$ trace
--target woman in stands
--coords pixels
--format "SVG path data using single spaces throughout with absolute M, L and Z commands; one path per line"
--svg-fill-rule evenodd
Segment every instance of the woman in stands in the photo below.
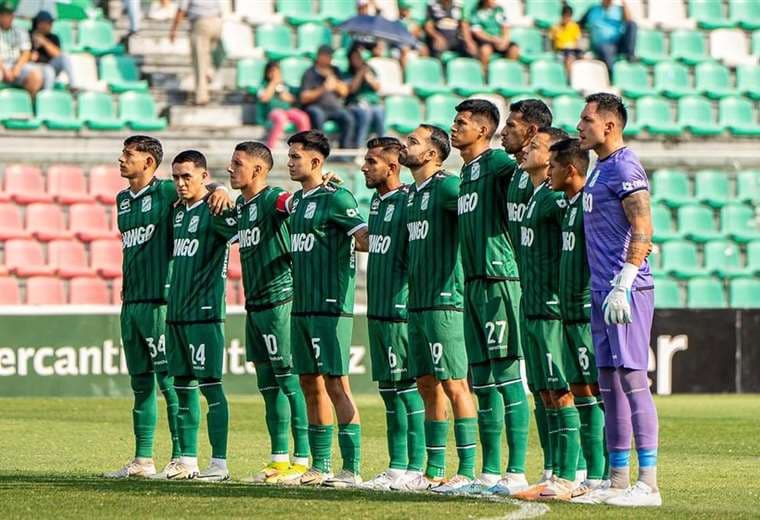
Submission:
M 364 146 L 372 129 L 379 136 L 384 135 L 384 109 L 378 91 L 380 87 L 380 83 L 374 72 L 366 62 L 362 53 L 361 45 L 354 44 L 349 51 L 348 57 L 349 61 L 348 71 L 349 93 L 347 100 L 347 105 L 356 122 L 356 134 L 354 142 L 359 146 Z
M 76 85 L 70 57 L 62 52 L 60 40 L 53 32 L 53 17 L 48 11 L 40 11 L 33 20 L 30 35 L 32 46 L 32 61 L 41 65 L 44 79 L 43 89 L 53 89 L 57 76 L 62 72 L 66 73 L 70 85 Z
M 270 60 L 265 67 L 264 76 L 267 85 L 258 92 L 258 114 L 261 122 L 269 121 L 271 125 L 270 131 L 266 143 L 270 149 L 274 149 L 284 133 L 287 123 L 291 121 L 299 132 L 309 130 L 311 126 L 308 114 L 294 106 L 297 100 L 290 88 L 284 83 L 278 62 Z

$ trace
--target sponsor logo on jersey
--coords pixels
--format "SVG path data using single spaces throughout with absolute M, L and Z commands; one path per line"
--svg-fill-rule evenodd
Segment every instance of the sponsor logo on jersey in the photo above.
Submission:
M 257 212 L 258 214 L 257 206 L 256 204 L 252 204 L 249 208 L 249 221 L 252 223 L 256 222 L 257 218 Z
M 587 184 L 588 187 L 593 187 L 595 184 L 599 176 L 600 172 L 598 168 L 595 168 L 592 172 L 591 176 Z
M 317 204 L 316 202 L 309 202 L 307 206 L 304 214 L 304 218 L 307 219 L 312 219 L 314 216 L 316 210 Z
M 585 213 L 591 213 L 593 209 L 593 198 L 591 193 L 585 193 L 584 191 L 583 196 L 583 209 Z
M 184 216 L 184 212 L 179 212 L 175 217 L 174 226 L 175 228 L 181 226 L 183 221 Z
M 240 248 L 247 248 L 255 246 L 260 242 L 261 234 L 259 227 L 254 227 L 252 228 L 239 230 Z
M 142 199 L 141 210 L 143 213 L 150 212 L 152 208 L 152 198 L 149 194 Z
M 518 204 L 513 202 L 508 202 L 507 205 L 508 216 L 508 220 L 512 222 L 521 222 L 524 216 L 527 206 L 523 203 Z
M 622 183 L 622 189 L 625 191 L 630 191 L 639 188 L 644 188 L 647 184 L 645 180 L 638 179 L 631 182 L 626 181 Z
M 291 236 L 291 246 L 292 252 L 308 252 L 312 251 L 315 242 L 315 238 L 314 234 L 310 233 L 296 233 Z
M 420 207 L 421 210 L 425 211 L 428 207 L 430 196 L 430 192 L 426 192 L 422 194 L 422 199 Z
M 195 255 L 198 249 L 199 245 L 199 239 L 182 238 L 176 238 L 174 241 L 173 257 L 190 257 Z
M 575 233 L 571 231 L 562 231 L 562 251 L 573 251 L 576 243 Z
M 368 253 L 373 254 L 386 254 L 390 248 L 391 242 L 391 237 L 382 235 L 369 235 L 369 244 Z
M 353 218 L 357 216 L 358 214 L 358 209 L 354 208 L 347 208 L 346 213 L 347 216 L 351 218 Z
M 130 211 L 130 200 L 128 199 L 123 199 L 119 204 L 119 214 L 125 213 Z
M 148 225 L 135 228 L 128 230 L 122 234 L 122 243 L 123 249 L 125 249 L 140 245 L 150 240 L 155 230 L 155 224 L 150 224 Z
M 477 208 L 478 200 L 478 192 L 473 192 L 471 193 L 461 195 L 458 199 L 457 204 L 458 215 L 462 215 L 466 213 L 473 212 Z
M 532 247 L 534 239 L 534 231 L 532 228 L 521 226 L 520 230 L 521 240 L 521 245 L 527 247 Z
M 563 199 L 558 199 L 557 198 L 556 203 L 558 207 L 563 209 L 567 207 L 567 201 Z
M 196 215 L 192 217 L 188 226 L 188 231 L 189 233 L 193 233 L 197 232 L 198 227 L 200 219 L 201 218 L 197 215 Z
M 574 207 L 570 210 L 568 221 L 569 226 L 573 226 L 575 222 L 575 220 L 577 213 L 577 209 L 578 208 Z
M 518 182 L 518 186 L 521 190 L 522 189 L 526 188 L 528 183 L 529 178 L 529 174 L 527 172 L 523 172 Z
M 384 218 L 384 222 L 391 222 L 395 209 L 395 205 L 393 204 L 389 204 L 386 209 L 385 215 Z
M 424 220 L 422 221 L 408 222 L 409 241 L 419 240 L 423 240 L 427 237 L 429 230 L 429 225 L 428 221 Z
M 478 179 L 480 175 L 480 166 L 479 162 L 477 162 L 472 165 L 470 179 L 474 181 Z

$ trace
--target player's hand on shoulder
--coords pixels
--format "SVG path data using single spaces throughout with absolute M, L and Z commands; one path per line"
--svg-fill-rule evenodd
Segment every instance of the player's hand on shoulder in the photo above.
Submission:
M 233 209 L 235 206 L 235 202 L 231 197 L 227 189 L 223 187 L 218 187 L 206 197 L 206 202 L 209 207 L 210 212 L 214 215 L 217 216 L 226 211 Z
M 325 186 L 331 183 L 334 184 L 339 185 L 343 183 L 343 180 L 336 173 L 332 172 L 328 172 L 323 175 L 322 180 L 322 185 Z

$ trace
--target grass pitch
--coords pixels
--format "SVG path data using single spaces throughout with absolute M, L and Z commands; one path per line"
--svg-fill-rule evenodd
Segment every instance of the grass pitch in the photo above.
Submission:
M 680 396 L 657 399 L 661 430 L 659 474 L 665 506 L 651 510 L 631 510 L 563 504 L 527 509 L 508 501 L 496 502 L 474 499 L 389 493 L 253 486 L 237 482 L 214 484 L 187 482 L 109 481 L 97 477 L 103 471 L 115 469 L 132 456 L 131 401 L 126 399 L 0 399 L 0 518 L 154 518 L 161 517 L 184 518 L 285 518 L 332 519 L 375 518 L 379 519 L 428 518 L 527 518 L 531 512 L 549 518 L 744 518 L 760 518 L 760 399 L 756 396 Z M 267 459 L 268 443 L 263 416 L 263 402 L 257 397 L 231 397 L 230 469 L 235 480 L 258 470 Z M 368 479 L 387 465 L 383 406 L 379 398 L 367 396 L 359 399 L 363 428 L 363 476 Z M 156 451 L 157 466 L 166 463 L 169 447 L 165 417 L 160 413 Z M 531 478 L 540 471 L 540 456 L 535 433 L 532 429 L 528 471 Z M 201 464 L 206 465 L 209 455 L 205 435 L 201 436 Z M 447 459 L 453 472 L 456 459 L 453 449 Z

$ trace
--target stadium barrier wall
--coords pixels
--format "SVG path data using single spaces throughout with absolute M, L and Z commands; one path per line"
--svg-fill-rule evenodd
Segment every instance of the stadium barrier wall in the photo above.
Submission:
M 61 307 L 17 307 L 0 310 L 0 396 L 131 396 L 125 363 L 120 344 L 118 307 L 65 306 Z M 650 378 L 657 394 L 693 393 L 760 392 L 760 311 L 733 310 L 656 310 L 650 353 Z M 257 392 L 253 365 L 245 362 L 244 314 L 241 308 L 230 308 L 225 326 L 227 349 L 225 360 L 225 386 L 230 393 L 253 394 Z M 355 316 L 350 368 L 352 387 L 356 393 L 374 393 L 376 387 L 370 376 L 370 357 L 368 351 L 366 317 Z

